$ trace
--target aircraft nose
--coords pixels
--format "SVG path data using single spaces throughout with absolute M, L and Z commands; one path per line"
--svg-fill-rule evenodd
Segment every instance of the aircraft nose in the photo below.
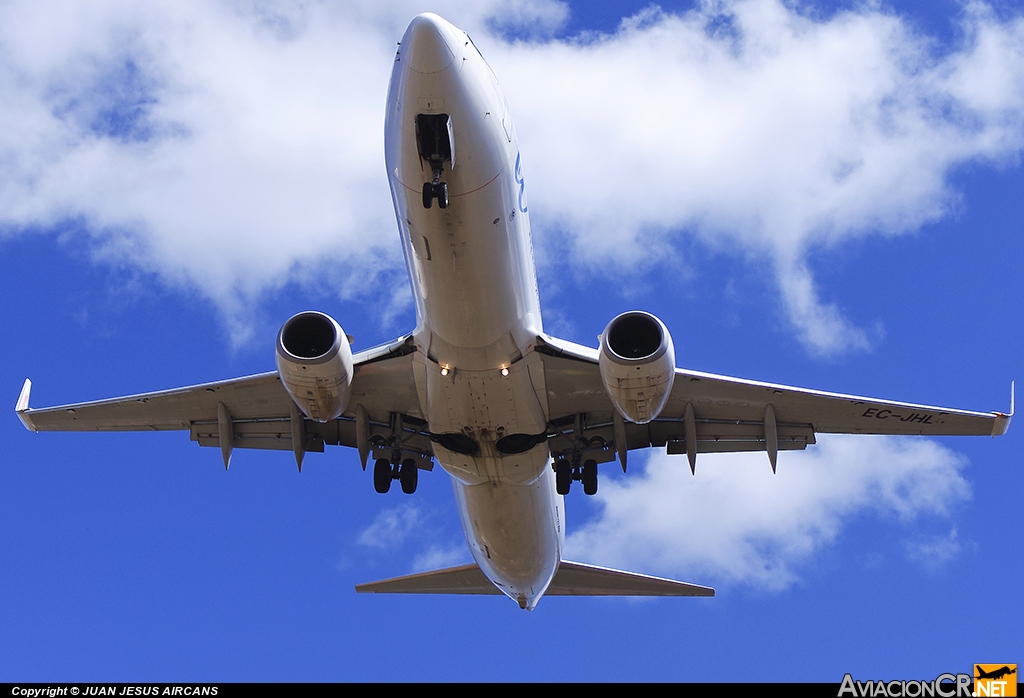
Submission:
M 412 70 L 425 74 L 441 72 L 454 62 L 459 41 L 453 26 L 437 15 L 430 13 L 424 13 L 415 17 L 409 26 L 401 42 L 402 57 Z

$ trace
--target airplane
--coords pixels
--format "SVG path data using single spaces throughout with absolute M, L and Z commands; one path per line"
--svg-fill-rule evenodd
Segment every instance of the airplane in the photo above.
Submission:
M 988 673 L 979 667 L 981 666 L 976 665 L 976 679 L 1001 679 L 1011 674 L 1016 673 L 1016 667 L 1011 669 L 1010 666 L 1005 665 Z
M 29 407 L 31 381 L 26 380 L 16 406 L 16 414 L 30 431 L 183 430 L 201 446 L 219 447 L 226 470 L 235 448 L 291 450 L 301 473 L 304 455 L 334 444 L 356 448 L 364 472 L 372 455 L 373 488 L 385 494 L 396 480 L 405 494 L 415 493 L 420 470 L 431 471 L 435 461 L 451 476 L 461 522 L 474 563 L 358 585 L 362 593 L 504 594 L 528 611 L 545 595 L 714 596 L 710 587 L 562 560 L 565 537 L 564 497 L 578 481 L 587 496 L 598 492 L 598 465 L 627 467 L 628 451 L 656 446 L 684 456 L 695 475 L 698 453 L 764 451 L 774 473 L 780 451 L 805 449 L 821 433 L 952 435 L 1002 435 L 1013 415 L 1012 385 L 1010 412 L 985 413 L 901 403 L 772 384 L 676 368 L 673 341 L 664 322 L 642 310 L 622 313 L 608 323 L 595 350 L 543 332 L 525 181 L 516 132 L 499 82 L 469 35 L 432 13 L 413 18 L 395 55 L 386 108 L 385 161 L 418 318 L 414 331 L 389 343 L 355 353 L 340 323 L 322 312 L 304 311 L 285 321 L 276 339 L 276 371 L 177 389 L 40 409 Z

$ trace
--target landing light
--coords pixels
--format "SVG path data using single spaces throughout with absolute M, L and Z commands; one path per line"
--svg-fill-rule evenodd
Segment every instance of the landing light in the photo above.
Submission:
M 443 368 L 442 366 L 440 373 L 443 377 L 449 375 L 449 367 L 445 366 Z
M 509 375 L 509 371 L 508 367 L 502 367 L 500 371 L 502 376 L 507 376 Z

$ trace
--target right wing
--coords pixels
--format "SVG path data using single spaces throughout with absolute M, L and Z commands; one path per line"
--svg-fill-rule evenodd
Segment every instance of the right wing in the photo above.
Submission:
M 545 381 L 550 420 L 557 434 L 549 440 L 553 454 L 567 456 L 582 443 L 583 457 L 606 463 L 618 455 L 624 465 L 626 450 L 662 446 L 671 454 L 688 454 L 692 466 L 697 452 L 767 451 L 774 467 L 776 451 L 802 449 L 815 442 L 815 433 L 947 435 L 1001 435 L 1006 431 L 1013 413 L 1012 385 L 1010 413 L 987 413 L 912 404 L 798 388 L 676 368 L 672 392 L 659 418 L 645 425 L 621 422 L 603 386 L 598 366 L 598 350 L 542 335 L 537 350 L 544 355 Z
M 396 427 L 402 430 L 402 448 L 419 461 L 420 467 L 429 468 L 432 451 L 415 387 L 411 355 L 416 350 L 406 336 L 397 341 L 355 354 L 349 411 L 340 418 L 323 424 L 303 417 L 285 390 L 276 371 L 222 381 L 129 396 L 39 409 L 29 407 L 30 380 L 26 381 L 15 410 L 26 428 L 35 431 L 139 431 L 188 430 L 192 440 L 203 446 L 221 447 L 226 460 L 232 448 L 250 448 L 294 451 L 301 462 L 300 452 L 323 452 L 325 444 L 357 447 L 361 441 L 357 428 L 357 406 L 362 406 L 366 415 L 366 434 L 370 447 L 382 447 Z M 221 434 L 230 434 L 231 444 L 226 450 L 221 443 Z M 301 442 L 298 450 L 292 436 L 298 436 Z M 392 415 L 403 416 L 398 425 Z

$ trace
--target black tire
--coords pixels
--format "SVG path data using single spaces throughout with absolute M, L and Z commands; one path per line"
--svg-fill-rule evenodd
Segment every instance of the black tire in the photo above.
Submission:
M 434 194 L 434 188 L 431 182 L 427 182 L 423 184 L 422 197 L 423 205 L 425 209 L 430 209 L 432 206 L 432 202 Z
M 381 458 L 375 461 L 373 473 L 373 478 L 375 491 L 382 494 L 387 493 L 390 489 L 392 478 L 392 470 L 390 462 L 386 459 Z
M 414 459 L 405 459 L 401 465 L 400 470 L 400 482 L 403 493 L 408 494 L 412 494 L 416 492 L 418 481 L 418 468 Z
M 446 209 L 448 206 L 449 201 L 447 183 L 442 182 L 437 185 L 435 190 L 436 196 L 437 194 L 439 208 Z
M 570 491 L 572 480 L 572 472 L 568 460 L 561 458 L 555 461 L 556 492 L 560 495 L 567 495 Z
M 588 460 L 584 462 L 582 470 L 582 481 L 585 494 L 590 495 L 596 495 L 598 488 L 598 471 L 596 461 L 592 460 Z

